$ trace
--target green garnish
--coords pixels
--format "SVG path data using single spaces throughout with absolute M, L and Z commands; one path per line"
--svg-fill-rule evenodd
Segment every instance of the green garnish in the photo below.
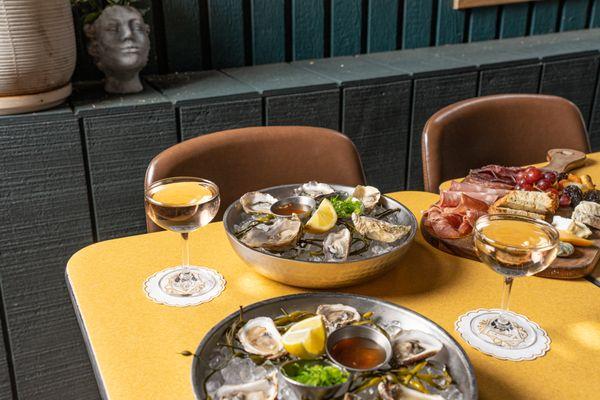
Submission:
M 338 218 L 349 218 L 353 213 L 362 214 L 363 205 L 362 205 L 361 201 L 350 197 L 344 200 L 336 196 L 329 199 L 333 206 L 337 214 Z
M 321 387 L 333 386 L 347 381 L 349 376 L 348 373 L 338 368 L 328 365 L 312 364 L 314 365 L 303 365 L 299 367 L 295 376 L 290 376 L 293 380 L 310 386 Z

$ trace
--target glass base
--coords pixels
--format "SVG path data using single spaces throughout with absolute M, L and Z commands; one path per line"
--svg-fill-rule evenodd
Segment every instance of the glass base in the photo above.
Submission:
M 210 301 L 221 294 L 225 287 L 225 281 L 222 275 L 215 270 L 204 267 L 193 266 L 187 267 L 178 266 L 160 271 L 154 274 L 147 279 L 144 284 L 144 291 L 149 298 L 157 303 L 179 307 L 195 305 Z
M 465 314 L 457 320 L 455 328 L 467 343 L 486 354 L 502 359 L 515 361 L 524 360 L 531 360 L 544 355 L 549 350 L 550 340 L 544 330 L 524 316 L 512 312 L 495 309 L 479 309 Z

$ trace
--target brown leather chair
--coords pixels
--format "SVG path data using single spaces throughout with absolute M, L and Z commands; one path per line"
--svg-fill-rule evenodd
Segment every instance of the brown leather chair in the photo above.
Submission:
M 349 138 L 338 132 L 324 128 L 297 126 L 271 126 L 246 128 L 224 131 L 200 136 L 175 145 L 162 152 L 151 161 L 146 172 L 145 187 L 160 179 L 176 176 L 189 176 L 202 177 L 213 181 L 220 187 L 221 207 L 215 220 L 220 220 L 226 208 L 246 192 L 276 185 L 307 182 L 311 180 L 349 185 L 364 184 L 365 180 L 363 169 L 357 150 Z M 147 227 L 149 232 L 161 230 L 147 218 Z
M 482 97 L 465 100 L 446 107 L 434 114 L 426 123 L 422 137 L 422 154 L 425 191 L 437 193 L 442 182 L 454 178 L 465 176 L 470 169 L 490 164 L 517 166 L 541 162 L 545 161 L 547 150 L 554 148 L 568 148 L 590 153 L 590 146 L 584 121 L 578 108 L 568 100 L 556 96 L 538 95 L 516 95 L 508 94 Z

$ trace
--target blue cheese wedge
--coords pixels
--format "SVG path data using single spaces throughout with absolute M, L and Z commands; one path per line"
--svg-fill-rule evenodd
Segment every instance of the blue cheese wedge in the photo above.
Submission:
M 572 219 L 558 216 L 554 216 L 552 223 L 557 229 L 561 231 L 565 231 L 582 238 L 587 238 L 592 235 L 592 231 L 583 223 Z
M 586 201 L 582 201 L 576 206 L 574 211 L 572 215 L 573 220 L 587 225 L 596 229 L 600 229 L 600 204 L 594 202 Z

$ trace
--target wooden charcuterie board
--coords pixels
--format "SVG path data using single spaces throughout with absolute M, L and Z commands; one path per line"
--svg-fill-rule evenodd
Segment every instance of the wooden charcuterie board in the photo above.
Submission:
M 535 275 L 549 278 L 568 279 L 580 278 L 591 274 L 600 258 L 600 231 L 592 228 L 593 234 L 589 239 L 595 241 L 595 246 L 587 247 L 575 247 L 575 253 L 567 258 L 558 258 L 545 270 Z M 433 231 L 424 223 L 426 217 L 422 217 L 420 225 L 423 236 L 428 243 L 442 251 L 468 259 L 479 260 L 474 249 L 472 234 L 458 239 L 445 239 L 437 237 Z M 553 149 L 548 152 L 548 165 L 541 168 L 561 172 L 566 172 L 582 165 L 585 161 L 585 154 L 577 151 L 565 149 Z M 572 209 L 559 211 L 558 215 L 565 217 L 570 217 Z

